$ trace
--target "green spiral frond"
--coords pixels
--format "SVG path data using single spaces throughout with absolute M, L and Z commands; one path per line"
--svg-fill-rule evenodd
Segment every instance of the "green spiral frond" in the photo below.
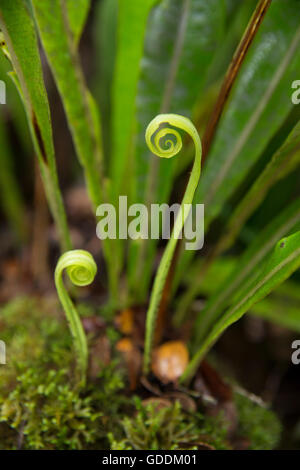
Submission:
M 147 312 L 144 360 L 144 373 L 148 373 L 151 359 L 152 347 L 153 340 L 156 323 L 157 313 L 161 299 L 162 293 L 175 249 L 178 238 L 184 226 L 188 214 L 183 209 L 185 204 L 192 204 L 195 191 L 198 184 L 201 172 L 201 162 L 202 150 L 200 138 L 196 129 L 192 122 L 186 117 L 174 114 L 161 114 L 154 118 L 150 123 L 147 128 L 145 136 L 146 142 L 150 150 L 159 157 L 170 158 L 178 154 L 182 147 L 182 138 L 177 129 L 188 133 L 193 140 L 195 147 L 195 155 L 194 162 L 187 187 L 181 204 L 181 208 L 176 219 L 171 237 L 167 245 L 158 269 L 151 294 L 149 307 Z
M 79 368 L 81 373 L 82 381 L 85 382 L 86 373 L 88 361 L 88 350 L 86 337 L 77 311 L 63 283 L 63 273 L 65 270 L 69 278 L 72 283 L 77 286 L 86 286 L 92 283 L 97 272 L 97 266 L 91 254 L 83 250 L 72 250 L 65 253 L 60 257 L 55 270 L 55 283 L 59 298 L 67 317 L 70 329 L 74 342 L 74 346 L 77 356 Z

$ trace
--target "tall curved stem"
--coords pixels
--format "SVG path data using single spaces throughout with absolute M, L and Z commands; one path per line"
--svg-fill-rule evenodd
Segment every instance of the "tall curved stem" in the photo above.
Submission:
M 195 155 L 194 162 L 187 187 L 178 213 L 175 222 L 171 237 L 167 245 L 161 260 L 155 279 L 150 299 L 146 322 L 146 332 L 144 358 L 144 373 L 148 374 L 151 358 L 152 348 L 157 316 L 157 312 L 161 299 L 163 289 L 171 263 L 177 242 L 189 214 L 184 209 L 185 205 L 192 204 L 194 194 L 200 178 L 202 149 L 200 138 L 195 127 L 189 119 L 183 116 L 172 114 L 161 114 L 152 120 L 146 131 L 146 141 L 150 150 L 158 156 L 164 158 L 170 158 L 176 155 L 182 149 L 182 139 L 180 134 L 173 126 L 188 133 L 194 141 L 195 149 Z M 161 140 L 164 139 L 166 149 L 161 147 Z M 164 124 L 169 124 L 173 127 L 159 128 Z M 172 136 L 175 141 L 165 137 Z
M 86 286 L 93 282 L 97 271 L 97 266 L 91 254 L 83 250 L 73 250 L 66 252 L 60 257 L 55 270 L 55 283 L 58 295 L 66 315 L 71 333 L 73 338 L 74 346 L 77 356 L 77 360 L 81 375 L 82 383 L 85 383 L 88 360 L 88 349 L 86 337 L 79 315 L 63 283 L 63 273 L 65 269 L 70 280 L 75 286 Z

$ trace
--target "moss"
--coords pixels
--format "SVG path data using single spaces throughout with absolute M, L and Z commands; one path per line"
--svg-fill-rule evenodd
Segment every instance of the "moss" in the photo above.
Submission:
M 7 344 L 9 357 L 8 364 L 0 369 L 1 394 L 0 399 L 0 448 L 5 449 L 23 448 L 28 449 L 77 449 L 93 447 L 105 448 L 109 446 L 107 435 L 114 425 L 117 434 L 119 420 L 118 410 L 127 400 L 120 391 L 124 386 L 122 375 L 115 361 L 103 368 L 95 382 L 87 386 L 84 390 L 79 388 L 73 373 L 73 361 L 71 339 L 66 325 L 57 315 L 54 304 L 34 299 L 23 298 L 8 304 L 1 312 L 3 320 L 1 336 Z
M 168 403 L 158 407 L 154 400 L 146 403 L 128 393 L 123 372 L 116 360 L 103 367 L 97 378 L 83 389 L 78 386 L 74 372 L 72 343 L 65 319 L 59 315 L 56 301 L 33 298 L 21 298 L 9 303 L 1 309 L 0 337 L 7 343 L 8 364 L 0 367 L 0 449 L 110 449 L 192 449 L 203 448 L 228 449 L 227 434 L 228 426 L 221 414 L 214 418 L 183 410 L 178 403 Z M 250 441 L 250 449 L 269 449 L 276 445 L 280 432 L 280 425 L 273 413 L 255 404 L 246 397 L 236 393 L 235 398 L 239 416 L 238 434 Z M 110 326 L 106 331 L 111 343 L 115 342 L 119 334 Z
M 71 339 L 68 333 L 67 326 L 64 318 L 59 316 L 57 309 L 57 301 L 47 299 L 47 301 L 33 297 L 20 297 L 6 304 L 0 311 L 1 324 L 0 325 L 0 338 L 6 343 L 7 365 L 0 367 L 0 387 L 2 394 L 7 393 L 15 386 L 16 378 L 23 369 L 25 364 L 28 368 L 33 361 L 45 359 L 47 361 L 57 362 L 57 355 L 64 349 L 65 361 L 70 363 L 72 358 Z
M 99 448 L 108 448 L 107 434 L 115 427 L 117 431 L 119 424 L 118 411 L 126 400 L 120 391 L 124 386 L 119 371 L 112 365 L 103 368 L 95 384 L 91 384 L 84 390 L 78 388 L 72 380 L 68 368 L 51 368 L 45 367 L 45 363 L 37 362 L 30 368 L 25 367 L 23 371 L 17 376 L 17 384 L 13 391 L 5 398 L 1 396 L 1 407 L 0 420 L 17 432 L 19 442 L 21 435 L 22 447 L 26 449 L 78 449 L 94 447 Z M 16 439 L 11 445 L 12 449 L 17 446 Z
M 192 414 L 184 411 L 178 402 L 176 402 L 170 406 L 159 407 L 156 403 L 150 403 L 143 405 L 139 398 L 135 398 L 135 405 L 136 409 L 133 417 L 125 417 L 122 422 L 124 432 L 124 436 L 121 440 L 117 441 L 114 436 L 110 433 L 111 448 L 114 450 L 165 450 L 188 449 L 197 449 L 199 445 L 210 446 L 217 449 L 227 449 L 228 445 L 226 442 L 226 427 L 220 418 L 205 418 L 199 413 Z
M 70 378 L 66 369 L 57 370 L 53 369 L 47 371 L 42 367 L 35 366 L 24 371 L 18 378 L 18 383 L 16 387 L 2 403 L 1 419 L 20 432 L 24 438 L 24 448 L 38 449 L 51 448 L 63 449 L 67 448 L 71 449 L 82 448 L 84 445 L 95 441 L 97 433 L 97 427 L 96 423 L 101 415 L 93 410 L 91 397 L 83 397 L 74 389 L 70 385 Z
M 250 443 L 249 449 L 254 450 L 269 450 L 273 449 L 278 445 L 281 433 L 281 425 L 276 415 L 270 410 L 252 401 L 246 396 L 236 393 L 235 396 L 235 402 L 237 407 L 239 419 L 239 435 L 248 439 Z

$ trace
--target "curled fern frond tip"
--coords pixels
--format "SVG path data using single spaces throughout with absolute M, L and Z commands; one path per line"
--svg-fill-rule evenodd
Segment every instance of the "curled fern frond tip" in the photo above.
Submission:
M 201 145 L 198 134 L 193 124 L 187 117 L 175 114 L 160 114 L 153 119 L 149 124 L 146 130 L 145 137 L 147 144 L 152 153 L 162 158 L 171 158 L 179 153 L 182 148 L 182 138 L 180 133 L 177 129 L 187 132 L 193 139 L 198 149 Z
M 182 140 L 181 136 L 178 131 L 170 127 L 160 127 L 164 125 L 169 126 L 171 123 L 170 122 L 169 115 L 157 115 L 149 124 L 146 130 L 146 142 L 150 150 L 156 155 L 162 158 L 171 158 L 177 154 L 181 150 L 182 146 Z
M 194 163 L 181 205 L 181 211 L 176 218 L 171 238 L 168 243 L 162 258 L 156 275 L 151 294 L 149 307 L 147 312 L 146 327 L 145 349 L 144 354 L 144 373 L 147 374 L 150 367 L 155 327 L 156 327 L 157 314 L 168 272 L 176 246 L 177 241 L 182 230 L 188 214 L 183 209 L 184 205 L 192 205 L 195 192 L 200 178 L 201 170 L 201 165 L 202 149 L 200 137 L 193 123 L 186 117 L 175 114 L 162 114 L 155 117 L 150 123 L 147 128 L 145 136 L 147 145 L 152 152 L 160 157 L 170 158 L 176 155 L 182 149 L 182 138 L 178 130 L 186 132 L 192 139 L 194 143 L 195 151 Z
M 60 301 L 66 314 L 70 329 L 73 338 L 75 350 L 77 353 L 78 363 L 81 373 L 82 383 L 85 383 L 86 374 L 88 359 L 88 350 L 86 337 L 77 311 L 63 283 L 63 273 L 65 269 L 71 282 L 77 286 L 86 286 L 92 283 L 97 272 L 97 266 L 91 254 L 84 250 L 72 250 L 64 253 L 59 259 L 55 271 L 55 284 Z
M 64 253 L 60 258 L 57 264 L 56 271 L 56 275 L 61 275 L 64 269 L 66 271 L 70 280 L 74 285 L 79 286 L 86 286 L 92 283 L 96 275 L 97 271 L 97 266 L 92 255 L 88 252 L 84 250 L 71 250 Z

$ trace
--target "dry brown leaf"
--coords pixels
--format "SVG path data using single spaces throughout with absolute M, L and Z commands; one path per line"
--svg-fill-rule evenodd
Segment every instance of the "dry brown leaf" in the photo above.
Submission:
M 168 408 L 172 406 L 172 402 L 169 400 L 165 398 L 155 397 L 151 397 L 142 401 L 142 404 L 145 406 L 149 405 L 153 405 L 156 412 L 164 408 Z
M 154 351 L 152 365 L 152 370 L 156 377 L 160 379 L 164 383 L 175 382 L 183 373 L 187 365 L 189 360 L 189 356 L 188 351 L 184 343 L 180 341 L 170 341 L 165 343 L 159 347 Z
M 131 335 L 133 331 L 133 321 L 134 315 L 132 310 L 130 309 L 125 309 L 117 316 L 116 320 L 116 324 L 119 330 L 125 335 Z
M 90 349 L 89 362 L 89 375 L 92 379 L 97 377 L 104 365 L 108 365 L 110 363 L 111 357 L 110 342 L 106 336 L 102 335 L 94 341 Z
M 140 350 L 134 345 L 131 339 L 127 338 L 122 338 L 124 339 L 119 340 L 116 346 L 116 350 L 120 352 L 123 357 L 128 370 L 128 373 L 130 385 L 130 389 L 132 390 L 136 389 L 138 377 L 141 369 L 142 358 Z
M 182 409 L 188 412 L 196 412 L 197 410 L 197 406 L 195 400 L 191 397 L 185 393 L 179 392 L 180 391 L 176 391 L 167 394 L 166 397 L 172 399 L 172 401 L 179 402 L 181 406 Z
M 105 322 L 101 317 L 94 315 L 91 316 L 83 317 L 82 322 L 84 329 L 87 334 L 91 334 L 96 335 L 103 331 L 105 327 Z

